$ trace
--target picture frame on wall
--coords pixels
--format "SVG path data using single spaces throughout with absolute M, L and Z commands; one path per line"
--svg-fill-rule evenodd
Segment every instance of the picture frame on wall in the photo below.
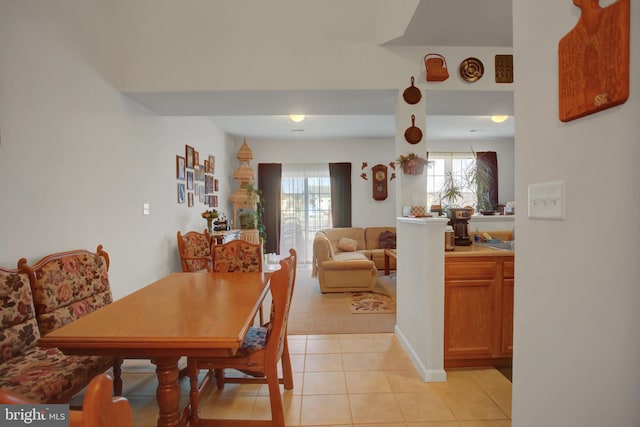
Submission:
M 185 178 L 185 157 L 183 156 L 176 155 L 176 178 L 179 180 L 184 180 Z
M 218 196 L 212 196 L 213 202 L 213 207 L 218 207 Z
M 194 182 L 194 172 L 192 171 L 188 171 L 186 172 L 187 190 L 193 190 Z
M 209 173 L 214 174 L 215 174 L 215 157 L 211 155 L 210 154 L 208 159 L 209 161 Z
M 189 145 L 185 145 L 186 149 L 185 151 L 186 161 L 186 167 L 192 169 L 194 168 L 195 162 L 195 152 L 194 147 L 193 147 Z
M 214 189 L 214 180 L 213 176 L 209 175 L 206 175 L 205 178 L 205 194 L 209 194 L 213 193 Z
M 178 183 L 177 188 L 177 199 L 179 204 L 184 204 L 185 202 L 185 184 L 183 183 Z
M 195 150 L 194 151 L 194 166 L 197 165 L 199 165 L 199 152 Z
M 193 192 L 188 192 L 187 195 L 188 203 L 188 207 L 193 207 L 194 205 L 194 196 Z
M 215 192 L 219 191 L 219 181 L 220 180 L 216 179 L 214 181 L 214 190 Z
M 205 159 L 204 162 L 204 172 L 206 173 L 210 173 L 209 159 Z

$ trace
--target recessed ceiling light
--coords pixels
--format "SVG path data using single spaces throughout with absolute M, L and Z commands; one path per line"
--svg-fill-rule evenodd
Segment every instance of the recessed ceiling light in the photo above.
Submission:
M 509 116 L 503 115 L 493 115 L 495 116 L 491 116 L 491 120 L 496 123 L 501 123 L 505 121 L 509 118 Z
M 305 115 L 299 114 L 291 114 L 289 117 L 292 121 L 297 123 L 301 122 L 305 119 Z

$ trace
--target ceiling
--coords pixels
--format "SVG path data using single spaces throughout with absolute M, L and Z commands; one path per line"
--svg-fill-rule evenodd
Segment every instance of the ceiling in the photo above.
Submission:
M 192 115 L 207 116 L 226 133 L 237 137 L 256 138 L 378 138 L 395 136 L 395 112 L 397 101 L 397 90 L 353 90 L 230 91 L 175 93 L 138 93 L 130 95 L 160 115 Z M 512 0 L 421 0 L 403 35 L 386 43 L 386 45 L 478 46 L 512 47 Z M 514 136 L 513 95 L 512 91 L 432 91 L 426 96 L 427 112 L 426 137 L 433 139 L 509 138 Z M 302 111 L 308 116 L 301 124 L 290 121 L 287 114 Z M 495 124 L 489 118 L 493 113 L 511 116 L 505 123 Z

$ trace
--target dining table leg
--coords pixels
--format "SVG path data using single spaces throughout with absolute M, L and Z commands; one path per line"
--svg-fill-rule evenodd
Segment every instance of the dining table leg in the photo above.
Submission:
M 186 425 L 186 420 L 182 419 L 180 412 L 180 394 L 179 373 L 178 365 L 179 357 L 164 357 L 152 359 L 152 363 L 156 364 L 156 372 L 158 381 L 158 385 L 156 393 L 157 401 L 159 408 L 159 416 L 157 424 L 158 427 L 169 427 L 182 426 Z

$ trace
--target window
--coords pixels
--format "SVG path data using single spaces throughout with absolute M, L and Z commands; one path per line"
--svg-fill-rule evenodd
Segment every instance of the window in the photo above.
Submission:
M 462 194 L 462 198 L 456 203 L 462 206 L 475 206 L 477 201 L 476 188 L 475 184 L 469 175 L 475 164 L 475 156 L 471 153 L 438 153 L 428 152 L 428 159 L 427 182 L 427 203 L 429 206 L 442 204 L 440 201 L 440 193 L 448 174 L 450 174 L 459 188 Z
M 315 233 L 319 230 L 331 227 L 331 194 L 328 164 L 314 165 L 283 165 L 282 176 L 281 225 L 281 247 L 292 247 L 296 250 L 299 262 L 310 263 L 312 259 L 312 247 Z

